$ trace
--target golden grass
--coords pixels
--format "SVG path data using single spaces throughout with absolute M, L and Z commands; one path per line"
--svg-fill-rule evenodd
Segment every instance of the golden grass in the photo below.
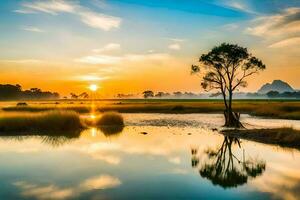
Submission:
M 95 125 L 99 127 L 102 126 L 124 126 L 124 120 L 121 114 L 120 114 L 116 112 L 106 112 L 108 113 L 104 113 L 101 117 L 96 120 Z
M 115 135 L 121 133 L 124 127 L 124 120 L 121 114 L 114 112 L 106 112 L 108 113 L 104 113 L 100 118 L 96 119 L 95 124 L 104 134 L 104 135 L 108 136 Z
M 106 112 L 113 111 L 121 113 L 193 113 L 223 113 L 224 107 L 223 102 L 219 100 L 120 100 L 118 101 L 114 100 L 106 101 L 96 101 L 95 112 Z M 237 100 L 233 102 L 233 109 L 237 112 L 248 114 L 256 116 L 261 116 L 274 118 L 295 119 L 300 119 L 300 101 L 260 100 Z M 55 102 L 48 102 L 41 104 L 28 103 L 28 106 L 11 106 L 2 108 L 3 111 L 33 112 L 37 112 L 49 110 L 72 110 L 81 113 L 90 113 L 91 103 L 90 101 L 78 102 L 71 104 L 67 101 L 60 101 L 59 105 L 55 104 Z
M 2 109 L 3 111 L 18 112 L 37 112 L 57 110 L 70 111 L 74 111 L 78 113 L 86 113 L 90 112 L 90 108 L 89 106 L 80 104 L 81 105 L 76 105 L 70 104 L 72 105 L 68 105 L 48 104 L 44 104 L 38 105 L 32 104 L 34 105 L 22 106 L 13 106 L 3 107 Z
M 0 132 L 4 133 L 7 132 L 42 132 L 49 131 L 53 132 L 81 130 L 83 126 L 77 113 L 73 111 L 45 111 L 47 112 L 33 113 L 1 113 L 0 118 Z

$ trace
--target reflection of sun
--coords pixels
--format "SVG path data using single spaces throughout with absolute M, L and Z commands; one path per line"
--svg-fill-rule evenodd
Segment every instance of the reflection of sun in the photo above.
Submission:
M 93 91 L 97 91 L 98 87 L 97 85 L 93 84 L 92 83 L 89 87 L 90 90 Z
M 92 128 L 91 131 L 92 138 L 93 137 L 95 137 L 97 133 L 97 132 L 96 128 Z
M 91 114 L 90 117 L 91 119 L 95 119 L 97 117 L 93 114 Z

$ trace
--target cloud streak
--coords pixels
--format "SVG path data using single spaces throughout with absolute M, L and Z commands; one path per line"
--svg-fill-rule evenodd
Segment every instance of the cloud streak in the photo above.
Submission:
M 59 12 L 66 12 L 71 13 L 75 12 L 76 8 L 76 5 L 70 2 L 66 2 L 62 0 L 56 0 L 52 1 L 37 1 L 30 3 L 24 3 L 22 4 L 25 9 L 26 10 L 31 10 L 41 12 L 43 12 L 55 15 Z
M 90 55 L 92 56 L 87 56 L 80 58 L 76 60 L 75 61 L 88 64 L 114 64 L 119 63 L 122 59 L 121 57 L 105 55 Z
M 149 60 L 157 61 L 164 60 L 165 60 L 171 57 L 170 56 L 169 54 L 159 53 L 151 53 L 147 54 L 127 54 L 123 56 L 115 56 L 99 54 L 92 55 L 86 56 L 80 58 L 75 60 L 76 62 L 80 62 L 82 63 L 98 65 L 99 64 L 101 65 L 118 64 L 122 62 L 137 62 Z
M 174 50 L 180 50 L 181 49 L 181 45 L 177 43 L 173 43 L 175 44 L 170 44 L 168 47 L 169 49 Z
M 40 12 L 54 15 L 58 15 L 60 13 L 69 13 L 75 15 L 79 17 L 81 22 L 92 28 L 108 31 L 114 28 L 119 28 L 121 22 L 121 18 L 108 15 L 92 11 L 91 10 L 76 3 L 68 1 L 60 0 L 49 0 L 45 1 L 36 1 L 28 3 L 22 3 L 22 9 L 15 10 L 15 12 L 25 14 Z
M 119 50 L 121 49 L 121 45 L 116 43 L 110 43 L 108 44 L 103 47 L 99 49 L 94 49 L 93 52 L 97 53 L 106 52 Z
M 285 9 L 282 13 L 274 15 L 261 17 L 258 18 L 253 21 L 254 26 L 246 28 L 246 32 L 252 35 L 263 37 L 274 36 L 280 36 L 284 35 L 288 33 L 299 33 L 300 29 L 300 8 L 287 8 L 289 9 Z
M 270 45 L 269 47 L 272 48 L 281 48 L 291 46 L 298 46 L 299 48 L 300 42 L 300 37 L 295 37 L 286 39 L 283 40 Z
M 29 26 L 25 27 L 22 27 L 22 31 L 23 30 L 31 32 L 41 33 L 45 32 L 45 31 L 37 27 Z

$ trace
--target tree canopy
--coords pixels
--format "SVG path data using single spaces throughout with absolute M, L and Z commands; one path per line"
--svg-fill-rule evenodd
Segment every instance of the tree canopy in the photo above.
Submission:
M 204 89 L 208 90 L 215 89 L 219 89 L 225 92 L 233 91 L 239 87 L 246 87 L 247 85 L 246 78 L 256 73 L 261 70 L 264 70 L 266 67 L 261 60 L 253 56 L 249 53 L 247 49 L 234 44 L 222 43 L 220 46 L 214 47 L 211 51 L 206 54 L 203 54 L 199 59 L 201 66 L 196 65 L 192 65 L 191 70 L 192 73 L 201 73 L 204 69 L 205 73 L 201 84 Z M 200 68 L 204 68 L 203 70 Z
M 235 44 L 222 43 L 221 45 L 215 47 L 210 51 L 206 54 L 202 54 L 199 59 L 200 65 L 191 65 L 191 74 L 199 74 L 203 75 L 201 85 L 206 91 L 212 90 L 216 90 L 222 94 L 228 119 L 228 125 L 232 125 L 234 116 L 232 113 L 232 96 L 233 92 L 240 87 L 246 87 L 247 83 L 246 78 L 266 68 L 265 64 L 259 59 L 255 57 L 250 53 L 248 52 L 247 48 L 242 47 Z

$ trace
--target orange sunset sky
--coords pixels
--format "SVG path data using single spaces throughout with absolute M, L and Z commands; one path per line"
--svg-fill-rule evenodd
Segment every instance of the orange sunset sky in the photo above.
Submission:
M 1 70 L 0 83 L 21 84 L 24 89 L 38 87 L 44 90 L 56 91 L 64 95 L 73 92 L 77 93 L 87 91 L 90 84 L 98 85 L 101 95 L 109 97 L 119 93 L 129 93 L 136 94 L 148 89 L 167 92 L 182 91 L 202 92 L 199 77 L 190 75 L 190 64 L 196 64 L 200 55 L 223 42 L 235 43 L 245 47 L 255 56 L 263 60 L 267 67 L 265 71 L 248 79 L 249 85 L 243 91 L 257 91 L 262 84 L 276 79 L 280 79 L 287 82 L 296 89 L 300 89 L 300 2 L 291 0 L 283 1 L 258 1 L 250 0 L 240 1 L 236 0 L 228 1 L 217 0 L 209 1 L 173 1 L 167 0 L 163 1 L 153 0 L 146 1 L 128 0 L 117 0 L 65 1 L 61 0 L 29 1 L 0 1 L 0 66 Z

